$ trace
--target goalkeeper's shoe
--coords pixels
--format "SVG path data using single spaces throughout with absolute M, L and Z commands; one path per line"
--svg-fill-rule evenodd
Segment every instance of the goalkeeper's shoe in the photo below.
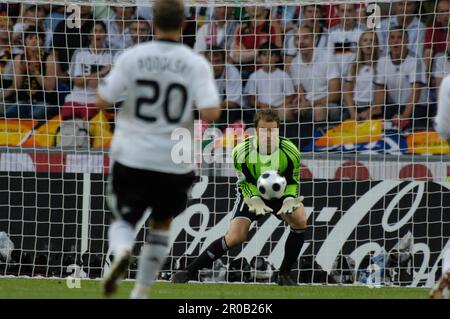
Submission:
M 289 274 L 284 274 L 278 273 L 277 284 L 283 286 L 293 286 L 297 285 L 293 280 Z
M 450 290 L 450 269 L 448 269 L 442 276 L 437 283 L 435 287 L 431 290 L 430 294 L 430 298 L 433 299 L 439 299 L 448 298 L 448 297 Z
M 120 256 L 122 257 L 118 257 L 114 261 L 109 272 L 104 279 L 102 287 L 103 293 L 105 297 L 109 297 L 117 291 L 118 282 L 124 277 L 127 271 L 131 261 L 132 256 L 130 251 L 126 251 Z
M 190 272 L 186 270 L 184 271 L 180 271 L 174 274 L 171 279 L 173 283 L 186 283 L 191 280 L 198 280 L 198 275 L 195 273 Z

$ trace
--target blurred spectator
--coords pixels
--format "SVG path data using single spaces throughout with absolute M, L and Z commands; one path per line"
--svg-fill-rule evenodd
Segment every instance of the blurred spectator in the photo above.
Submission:
M 366 7 L 364 3 L 358 3 L 357 5 L 356 3 L 356 8 L 357 24 L 361 26 L 367 26 L 367 16 Z
M 206 6 L 191 4 L 192 5 L 187 5 L 185 10 L 190 12 L 190 16 L 196 21 L 197 25 L 197 29 L 201 28 L 204 24 L 211 22 L 214 18 L 214 9 L 216 9 L 212 6 Z M 232 8 L 231 6 L 228 7 Z
M 306 5 L 301 7 L 303 16 L 301 25 L 306 26 L 313 30 L 315 38 L 315 48 L 323 48 L 327 47 L 328 43 L 328 30 L 324 27 L 323 22 L 321 18 L 321 5 Z M 286 56 L 285 62 L 288 66 L 297 53 L 298 48 L 297 39 L 297 35 L 298 27 L 293 30 L 289 31 L 286 35 L 284 43 L 285 52 Z
M 81 48 L 87 48 L 89 45 L 89 39 L 88 35 L 91 31 L 94 24 L 91 12 L 91 6 L 87 5 L 81 5 L 80 8 L 81 27 L 74 26 L 67 21 L 63 21 L 58 24 L 54 32 L 53 41 L 53 47 L 56 53 L 57 60 L 61 62 L 61 72 L 67 74 L 70 62 L 75 51 Z
M 12 84 L 13 74 L 13 59 L 12 50 L 9 37 L 11 28 L 10 29 L 9 19 L 5 16 L 0 16 L 0 89 L 7 88 Z M 4 103 L 1 99 L 0 103 Z M 0 111 L 0 115 L 4 113 Z
M 289 121 L 293 119 L 296 111 L 291 106 L 295 93 L 292 80 L 290 76 L 279 68 L 279 64 L 281 57 L 280 49 L 275 45 L 267 41 L 258 48 L 258 62 L 262 67 L 250 75 L 244 93 L 248 94 L 248 102 L 249 106 L 258 109 L 274 108 L 278 110 L 281 119 L 285 121 Z
M 330 29 L 339 24 L 340 24 L 340 19 L 337 14 L 338 10 L 338 4 L 324 4 L 322 7 L 323 12 L 325 16 L 325 24 L 327 29 Z
M 13 45 L 13 55 L 20 54 L 24 52 L 22 48 L 23 44 L 23 38 L 24 30 L 33 27 L 35 32 L 38 28 L 39 29 L 45 30 L 44 21 L 46 13 L 42 6 L 40 6 L 33 4 L 22 4 L 22 16 L 18 17 L 18 18 L 13 28 L 13 32 L 11 40 Z M 44 42 L 43 46 L 46 44 Z
M 104 21 L 107 26 L 106 48 L 107 46 L 116 53 L 117 51 L 126 49 L 132 45 L 129 27 L 131 21 L 136 19 L 135 14 L 136 8 L 135 6 L 127 7 L 120 6 L 116 6 L 112 8 L 114 12 L 110 17 Z
M 106 36 L 106 25 L 101 21 L 96 21 L 89 33 L 89 48 L 83 49 L 79 49 L 74 55 L 70 64 L 70 75 L 72 79 L 73 87 L 72 92 L 66 97 L 66 101 L 61 110 L 61 114 L 63 118 L 79 117 L 83 119 L 89 119 L 98 112 L 97 108 L 95 104 L 96 100 L 96 92 L 99 80 L 107 74 L 110 70 L 113 59 L 110 51 L 105 49 L 104 45 Z
M 49 4 L 48 7 L 48 12 L 49 12 L 44 21 L 44 25 L 46 32 L 47 30 L 45 48 L 48 50 L 52 49 L 53 39 L 53 33 L 55 30 L 58 24 L 65 20 L 65 6 L 59 5 L 55 5 Z
M 323 22 L 321 14 L 321 5 L 306 5 L 302 7 L 302 21 L 301 25 L 307 26 L 312 29 L 315 36 L 315 47 L 326 47 L 328 43 L 328 31 Z
M 380 58 L 377 66 L 375 80 L 375 105 L 378 109 L 376 113 L 384 114 L 385 120 L 390 120 L 393 126 L 402 130 L 412 125 L 411 120 L 424 120 L 428 113 L 426 103 L 426 94 L 424 89 L 425 77 L 425 67 L 423 61 L 414 56 L 408 49 L 408 32 L 399 27 L 396 27 L 389 32 L 388 42 L 390 55 Z M 413 127 L 417 126 L 418 123 L 414 123 Z M 387 97 L 387 104 L 385 104 Z
M 324 24 L 327 29 L 330 29 L 340 24 L 341 23 L 341 19 L 338 12 L 339 10 L 339 4 L 322 4 L 322 14 L 324 17 Z M 357 23 L 361 25 L 365 25 L 366 18 L 366 8 L 364 2 L 355 2 L 356 8 Z
M 45 41 L 45 32 L 42 28 L 37 30 L 32 25 L 24 31 L 24 53 L 14 58 L 14 79 L 10 87 L 1 92 L 5 99 L 10 98 L 15 102 L 5 103 L 5 117 L 10 118 L 30 118 L 42 120 L 50 118 L 58 113 L 56 87 L 56 67 L 53 54 L 47 54 L 44 52 L 43 45 Z M 4 99 L 0 96 L 0 101 Z
M 450 74 L 450 45 L 448 45 L 446 49 L 446 52 L 436 54 L 436 55 L 433 62 L 433 70 L 432 74 L 434 78 L 437 92 L 437 94 L 435 95 L 439 96 L 439 89 L 441 85 L 443 78 Z M 450 31 L 447 36 L 447 43 L 450 43 Z
M 269 10 L 262 6 L 248 6 L 246 10 L 249 16 L 249 20 L 242 23 L 241 27 L 237 28 L 231 51 L 231 57 L 234 62 L 243 66 L 244 72 L 243 77 L 247 78 L 248 74 L 254 71 L 257 60 L 257 50 L 263 43 L 272 43 L 281 48 L 283 44 L 280 24 L 275 20 L 271 20 L 269 16 Z
M 186 45 L 192 48 L 193 48 L 196 40 L 197 29 L 196 12 L 196 8 L 194 7 L 187 7 L 186 5 L 185 12 L 186 18 L 183 26 L 181 42 Z
M 347 4 L 339 4 L 337 10 L 337 16 L 341 19 L 339 24 L 330 29 L 328 39 L 328 47 L 335 61 L 336 61 L 340 76 L 343 78 L 348 73 L 348 69 L 354 60 L 356 55 L 358 41 L 363 30 L 362 26 L 358 25 L 358 21 L 356 9 L 356 4 L 352 3 Z
M 133 20 L 130 24 L 129 29 L 132 45 L 134 45 L 145 42 L 149 41 L 151 38 L 151 29 L 150 25 L 148 21 L 141 18 L 137 18 L 137 20 Z
M 197 52 L 205 51 L 207 47 L 213 46 L 229 50 L 231 47 L 235 30 L 237 26 L 237 22 L 231 20 L 234 8 L 225 6 L 220 6 L 215 8 L 214 9 L 214 13 L 212 21 L 203 25 L 196 33 L 196 39 L 194 49 Z
M 337 104 L 340 97 L 340 78 L 338 69 L 327 50 L 321 50 L 314 47 L 314 35 L 310 27 L 301 26 L 298 31 L 298 41 L 299 49 L 298 53 L 290 65 L 290 73 L 299 96 L 297 102 L 299 106 L 301 116 L 309 121 L 322 122 L 327 120 L 332 121 L 336 121 L 340 120 L 341 112 Z
M 284 34 L 293 29 L 297 29 L 297 24 L 301 14 L 300 7 L 299 5 L 281 5 L 276 8 L 272 13 L 272 18 L 275 19 L 281 20 L 282 29 Z
M 351 119 L 360 120 L 366 120 L 372 118 L 375 114 L 373 112 L 372 107 L 374 104 L 374 83 L 375 72 L 379 55 L 379 45 L 377 35 L 372 31 L 368 30 L 363 32 L 360 37 L 358 45 L 358 49 L 355 62 L 350 66 L 347 77 L 345 78 L 344 91 L 344 100 L 348 110 Z
M 381 29 L 377 29 L 377 34 L 380 40 L 380 48 L 383 55 L 387 54 L 388 44 L 388 38 L 389 30 L 397 26 L 405 29 L 408 33 L 409 40 L 408 45 L 411 54 L 422 57 L 426 26 L 421 22 L 417 14 L 421 1 L 411 0 L 399 0 L 391 4 L 391 8 L 392 12 L 390 17 L 383 19 L 380 24 Z
M 439 53 L 443 53 L 446 52 L 447 46 L 447 36 L 449 32 L 448 24 L 449 26 L 450 5 L 448 0 L 439 0 L 436 2 L 435 13 L 432 26 L 428 27 L 425 32 L 424 52 L 423 54 L 427 72 L 430 70 L 432 63 L 432 57 Z M 436 82 L 433 86 L 437 86 Z
M 221 99 L 221 106 L 222 110 L 221 117 L 216 123 L 219 123 L 219 128 L 222 129 L 226 128 L 227 124 L 231 124 L 245 120 L 242 107 L 242 81 L 239 72 L 235 66 L 226 63 L 226 51 L 219 47 L 212 47 L 204 52 L 205 56 L 210 62 L 212 64 L 216 83 Z

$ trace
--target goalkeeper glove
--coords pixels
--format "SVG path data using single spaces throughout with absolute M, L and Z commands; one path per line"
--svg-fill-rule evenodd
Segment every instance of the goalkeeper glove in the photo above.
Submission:
M 249 207 L 249 211 L 254 213 L 257 215 L 264 215 L 273 211 L 270 207 L 267 206 L 261 198 L 257 196 L 254 196 L 250 198 L 246 198 L 244 201 L 246 205 Z
M 284 199 L 283 204 L 281 208 L 277 213 L 277 215 L 284 214 L 292 214 L 296 208 L 298 208 L 301 204 L 304 198 L 305 197 L 301 196 L 296 198 L 292 197 L 288 197 Z

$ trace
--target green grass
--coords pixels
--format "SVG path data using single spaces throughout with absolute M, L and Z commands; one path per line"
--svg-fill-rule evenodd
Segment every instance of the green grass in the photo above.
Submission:
M 157 282 L 150 294 L 150 298 L 177 299 L 210 299 L 214 298 L 225 299 L 229 298 L 238 299 L 324 299 L 332 298 L 345 299 L 418 299 L 428 298 L 429 288 L 402 288 L 394 287 L 372 288 L 361 286 L 330 286 L 302 285 L 294 287 L 283 287 L 275 285 L 257 284 L 174 284 L 167 282 Z M 70 299 L 101 298 L 100 281 L 92 280 L 81 280 L 81 288 L 68 289 L 65 279 L 39 279 L 17 278 L 0 278 L 0 299 L 9 298 L 24 298 L 55 299 L 59 298 Z M 133 285 L 132 281 L 123 281 L 115 298 L 128 298 Z

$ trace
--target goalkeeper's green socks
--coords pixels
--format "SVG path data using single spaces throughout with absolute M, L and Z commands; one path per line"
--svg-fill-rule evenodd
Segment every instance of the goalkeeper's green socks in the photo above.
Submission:
M 213 262 L 222 256 L 226 252 L 229 250 L 224 237 L 221 237 L 213 242 L 206 250 L 189 265 L 187 269 L 190 274 L 194 276 L 201 269 L 211 266 Z
M 284 274 L 288 275 L 289 274 L 294 263 L 297 259 L 301 251 L 304 241 L 305 229 L 300 229 L 296 230 L 291 228 L 291 230 L 285 244 L 285 252 L 283 260 L 281 265 L 279 269 L 280 274 Z
M 138 271 L 136 279 L 136 283 L 130 297 L 133 299 L 144 299 L 148 298 L 149 289 L 155 280 L 167 256 L 169 243 L 169 231 L 155 230 L 151 230 L 147 238 L 147 242 L 144 246 L 139 257 L 138 266 Z

